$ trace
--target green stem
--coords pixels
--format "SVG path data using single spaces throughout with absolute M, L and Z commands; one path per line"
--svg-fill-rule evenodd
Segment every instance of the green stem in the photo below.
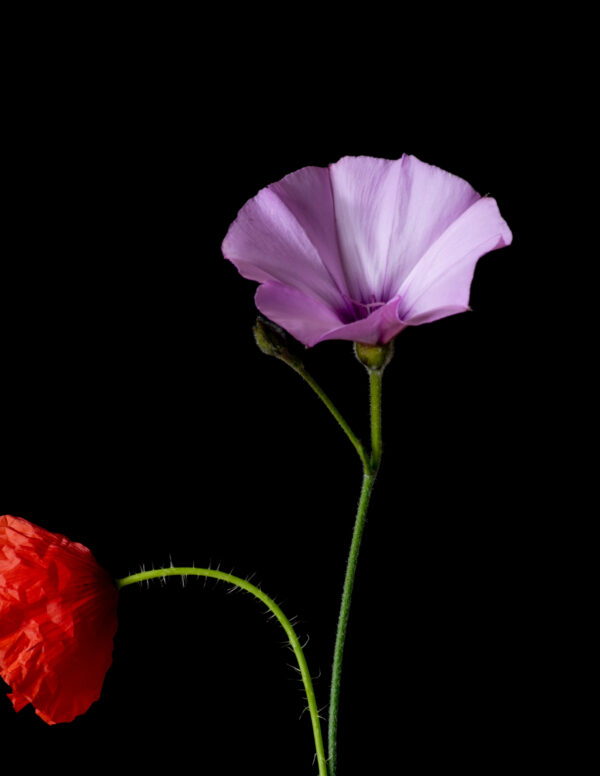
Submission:
M 330 776 L 336 776 L 338 715 L 343 652 L 349 617 L 351 600 L 360 545 L 366 520 L 367 509 L 376 475 L 365 472 L 348 561 L 343 592 L 334 652 L 329 712 L 328 744 Z
M 368 373 L 370 378 L 371 438 L 372 449 L 371 458 L 371 467 L 373 472 L 377 471 L 380 463 L 382 452 L 382 424 L 381 420 L 382 416 L 381 410 L 382 394 L 382 382 L 383 370 L 373 370 Z
M 227 573 L 215 570 L 191 567 L 171 567 L 132 574 L 116 581 L 118 590 L 128 585 L 152 579 L 173 576 L 194 575 L 217 579 L 228 582 L 250 593 L 264 603 L 277 619 L 284 629 L 297 660 L 306 694 L 312 725 L 319 770 L 319 776 L 328 776 L 326 760 L 317 705 L 311 677 L 300 642 L 290 622 L 276 603 L 260 589 L 246 580 Z
M 364 470 L 371 471 L 371 464 L 363 445 L 328 396 L 309 373 L 305 370 L 303 366 L 287 361 L 287 362 L 305 381 L 313 390 L 329 410 L 349 439 L 355 448 L 363 464 Z
M 369 370 L 371 403 L 371 441 L 372 449 L 369 465 L 364 467 L 363 480 L 345 578 L 335 644 L 330 697 L 328 734 L 328 763 L 331 776 L 336 776 L 337 758 L 337 741 L 338 719 L 342 663 L 344 647 L 348 624 L 352 596 L 360 547 L 366 521 L 368 506 L 380 463 L 382 452 L 381 415 L 382 377 L 383 369 Z

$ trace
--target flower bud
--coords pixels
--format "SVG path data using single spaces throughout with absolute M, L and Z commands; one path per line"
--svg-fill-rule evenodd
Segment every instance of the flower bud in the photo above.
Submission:
M 356 342 L 354 344 L 355 353 L 359 361 L 366 366 L 369 371 L 383 371 L 384 367 L 390 362 L 394 352 L 394 340 L 392 340 L 384 345 L 373 345 Z
M 267 355 L 276 357 L 295 367 L 301 366 L 301 360 L 289 350 L 289 338 L 283 329 L 263 317 L 258 317 L 253 328 L 253 332 L 256 343 L 260 350 Z

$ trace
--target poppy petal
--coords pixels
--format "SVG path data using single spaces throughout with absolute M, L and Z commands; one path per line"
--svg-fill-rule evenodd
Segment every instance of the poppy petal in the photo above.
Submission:
M 113 638 L 117 628 L 117 590 L 109 574 L 98 565 L 89 549 L 59 534 L 53 534 L 21 518 L 0 515 L 0 675 L 12 688 L 11 700 L 17 711 L 30 702 L 40 717 L 49 724 L 71 721 L 74 717 L 85 712 L 99 696 L 106 672 L 112 661 Z

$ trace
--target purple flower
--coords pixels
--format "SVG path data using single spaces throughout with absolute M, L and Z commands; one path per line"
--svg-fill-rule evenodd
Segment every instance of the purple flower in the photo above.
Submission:
M 385 344 L 407 326 L 422 324 L 468 310 L 470 287 L 477 260 L 489 251 L 511 244 L 512 235 L 493 198 L 482 197 L 464 180 L 407 154 L 395 161 L 370 157 L 345 157 L 327 168 L 305 167 L 264 188 L 243 206 L 228 231 L 221 250 L 245 278 L 260 282 L 255 301 L 259 311 L 308 346 L 330 339 L 343 339 L 372 344 Z

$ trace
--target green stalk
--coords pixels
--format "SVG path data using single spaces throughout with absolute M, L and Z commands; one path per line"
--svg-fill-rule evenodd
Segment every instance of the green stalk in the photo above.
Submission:
M 250 593 L 266 605 L 284 629 L 297 660 L 306 694 L 312 726 L 319 771 L 319 776 L 328 776 L 327 766 L 317 705 L 311 677 L 309 672 L 308 667 L 300 642 L 290 622 L 276 603 L 260 589 L 246 580 L 227 573 L 215 570 L 191 567 L 170 567 L 155 570 L 140 572 L 115 581 L 118 590 L 128 585 L 152 579 L 173 576 L 194 575 L 218 579 L 229 583 Z
M 370 459 L 364 466 L 363 479 L 344 583 L 334 651 L 330 697 L 328 735 L 328 762 L 330 776 L 336 776 L 338 719 L 343 652 L 346 637 L 359 552 L 365 525 L 371 495 L 381 460 L 382 451 L 381 414 L 382 380 L 383 368 L 369 369 L 370 385 L 371 443 L 372 449 Z
M 375 474 L 378 470 L 382 454 L 382 378 L 383 374 L 383 370 L 374 370 L 369 372 L 370 385 L 371 435 L 371 443 L 372 447 L 371 456 L 371 469 Z
M 291 367 L 299 374 L 318 396 L 329 410 L 347 436 L 350 441 L 355 448 L 363 464 L 364 470 L 370 470 L 371 466 L 368 457 L 362 444 L 331 400 L 311 375 L 306 370 L 303 365 L 301 366 L 288 362 Z
M 335 776 L 337 761 L 337 741 L 338 717 L 342 662 L 344 646 L 346 636 L 359 551 L 366 520 L 367 510 L 376 475 L 364 473 L 362 487 L 346 572 L 336 638 L 334 653 L 329 711 L 328 742 L 328 762 L 331 776 Z

